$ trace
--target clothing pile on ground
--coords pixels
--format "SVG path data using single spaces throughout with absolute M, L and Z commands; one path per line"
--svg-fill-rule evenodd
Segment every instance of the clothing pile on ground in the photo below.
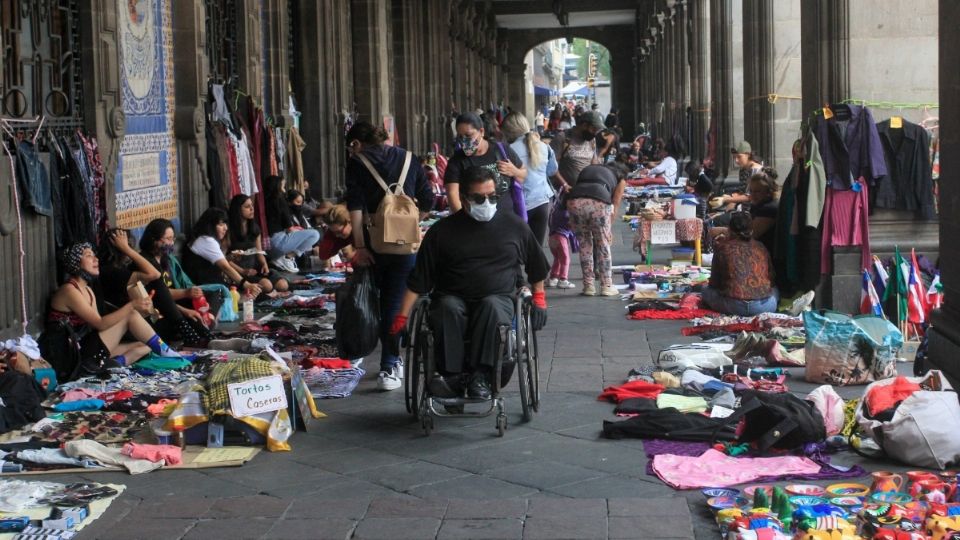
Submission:
M 75 538 L 79 531 L 99 518 L 124 489 L 122 485 L 87 483 L 61 484 L 57 483 L 15 480 L 0 480 L 0 538 L 16 540 L 69 540 Z

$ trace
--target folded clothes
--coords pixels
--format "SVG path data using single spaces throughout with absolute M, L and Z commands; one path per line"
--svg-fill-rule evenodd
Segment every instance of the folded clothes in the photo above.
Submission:
M 748 482 L 763 477 L 796 474 L 817 474 L 822 466 L 805 457 L 789 456 L 758 458 L 730 457 L 712 448 L 697 457 L 668 454 L 657 455 L 653 459 L 653 470 L 660 479 L 675 489 L 690 489 L 708 487 L 725 487 Z
M 716 312 L 699 309 L 678 309 L 673 311 L 641 310 L 632 312 L 627 317 L 633 320 L 687 320 L 705 316 L 716 315 Z
M 684 413 L 702 413 L 706 411 L 707 407 L 707 402 L 703 397 L 695 396 L 686 396 L 666 393 L 662 393 L 657 396 L 657 407 L 661 409 L 670 408 L 674 408 Z
M 105 465 L 112 465 L 125 467 L 131 474 L 138 474 L 153 471 L 163 466 L 163 462 L 154 462 L 144 459 L 138 459 L 122 454 L 120 449 L 107 447 L 95 441 L 89 440 L 76 440 L 67 442 L 64 446 L 64 451 L 68 456 L 77 457 L 89 457 Z
M 98 399 L 84 399 L 68 402 L 64 402 L 54 405 L 53 410 L 60 412 L 79 411 L 93 411 L 102 409 L 106 405 L 105 401 Z
M 602 393 L 598 396 L 598 400 L 605 400 L 619 403 L 629 398 L 655 398 L 665 389 L 662 385 L 636 380 L 624 384 L 620 386 L 613 386 L 605 388 Z
M 158 445 L 131 443 L 127 443 L 122 448 L 121 453 L 137 459 L 145 459 L 152 462 L 159 462 L 161 461 L 167 465 L 177 465 L 182 463 L 182 451 L 180 447 L 169 445 Z
M 21 461 L 43 465 L 58 465 L 71 467 L 92 468 L 101 466 L 96 461 L 88 458 L 82 458 L 80 459 L 66 455 L 62 449 L 48 448 L 19 450 L 14 457 Z

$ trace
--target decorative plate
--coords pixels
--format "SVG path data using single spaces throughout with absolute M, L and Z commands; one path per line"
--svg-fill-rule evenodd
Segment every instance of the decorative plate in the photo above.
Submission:
M 821 486 L 805 484 L 793 484 L 785 486 L 786 492 L 791 495 L 799 495 L 816 497 L 820 497 L 825 494 L 825 489 Z
M 855 496 L 843 496 L 839 497 L 831 498 L 829 502 L 835 505 L 845 507 L 851 507 L 862 506 L 864 503 L 864 498 Z
M 749 501 L 745 497 L 720 496 L 712 497 L 707 500 L 707 505 L 715 511 L 730 508 L 740 508 L 748 505 Z
M 826 493 L 837 496 L 843 496 L 864 497 L 868 495 L 870 491 L 870 489 L 867 485 L 855 483 L 839 483 L 831 485 L 826 488 Z
M 913 501 L 913 498 L 910 494 L 901 492 L 878 492 L 870 495 L 869 500 L 876 503 L 881 503 L 904 504 Z
M 708 488 L 701 490 L 701 491 L 704 496 L 708 498 L 715 497 L 735 497 L 740 494 L 740 490 L 735 488 Z
M 752 500 L 754 496 L 757 489 L 762 489 L 766 492 L 768 499 L 772 498 L 773 492 L 773 486 L 767 485 L 750 485 L 752 486 L 745 487 L 742 491 L 744 496 L 745 496 Z
M 799 495 L 801 496 L 793 496 L 788 499 L 790 503 L 795 506 L 814 506 L 828 503 L 825 498 L 814 496 Z

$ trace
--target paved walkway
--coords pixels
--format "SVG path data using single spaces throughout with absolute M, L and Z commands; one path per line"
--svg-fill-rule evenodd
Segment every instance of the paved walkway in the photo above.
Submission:
M 652 355 L 668 344 L 690 340 L 679 335 L 680 322 L 626 321 L 625 304 L 618 299 L 581 297 L 575 291 L 549 292 L 550 322 L 541 335 L 543 401 L 540 415 L 523 425 L 515 392 L 507 398 L 510 426 L 505 437 L 496 437 L 494 417 L 466 420 L 438 420 L 433 435 L 426 438 L 404 409 L 402 392 L 377 393 L 374 373 L 370 373 L 352 397 L 319 403 L 326 415 L 310 433 L 296 433 L 290 453 L 262 453 L 244 467 L 193 471 L 160 471 L 140 476 L 110 473 L 84 475 L 91 481 L 123 483 L 128 489 L 104 517 L 82 533 L 81 539 L 184 538 L 412 538 L 528 538 L 532 539 L 633 538 L 715 538 L 717 533 L 699 492 L 676 492 L 644 472 L 646 460 L 641 441 L 599 439 L 602 420 L 612 418 L 613 405 L 595 400 L 602 386 L 622 383 L 630 368 L 650 363 Z M 630 252 L 630 233 L 624 224 L 619 226 L 614 263 L 636 263 L 639 256 Z M 43 480 L 76 482 L 77 476 L 49 476 Z

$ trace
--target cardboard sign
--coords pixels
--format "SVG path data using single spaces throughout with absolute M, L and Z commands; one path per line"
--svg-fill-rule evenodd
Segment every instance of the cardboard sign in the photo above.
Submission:
M 231 412 L 236 417 L 241 417 L 279 410 L 287 407 L 287 400 L 282 378 L 278 375 L 261 378 L 228 385 L 229 398 L 231 405 Z
M 676 234 L 676 221 L 662 220 L 651 222 L 651 242 L 656 245 L 663 244 L 673 244 L 677 243 Z

